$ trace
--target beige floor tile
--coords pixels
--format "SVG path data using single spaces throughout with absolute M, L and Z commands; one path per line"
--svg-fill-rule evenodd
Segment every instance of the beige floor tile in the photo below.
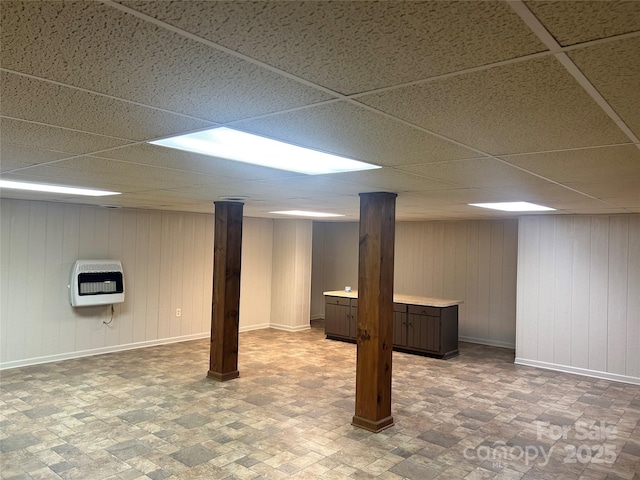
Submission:
M 314 321 L 312 330 L 294 333 L 272 330 L 260 330 L 240 334 L 239 378 L 222 384 L 206 378 L 210 342 L 199 340 L 2 371 L 0 382 L 0 478 L 5 479 L 159 480 L 168 479 L 346 479 L 492 479 L 501 480 L 558 478 L 594 480 L 610 478 L 632 479 L 640 474 L 640 386 L 636 386 L 513 365 L 513 350 L 461 343 L 461 355 L 446 361 L 394 352 L 393 406 L 394 426 L 376 435 L 354 427 L 355 345 L 324 339 L 322 323 Z M 608 440 L 617 455 L 611 462 L 595 463 L 592 456 L 567 464 L 565 449 L 594 443 L 579 438 L 578 421 L 593 428 L 601 424 L 616 429 L 616 437 Z M 541 448 L 554 450 L 548 464 L 541 465 Z M 567 438 L 551 438 L 554 430 L 567 428 Z

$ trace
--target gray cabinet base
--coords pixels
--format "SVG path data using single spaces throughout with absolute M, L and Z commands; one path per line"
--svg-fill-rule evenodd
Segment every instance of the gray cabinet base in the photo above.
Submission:
M 459 355 L 458 342 L 458 306 L 436 307 L 394 303 L 394 312 L 393 323 L 394 341 L 393 350 L 406 353 L 441 359 L 448 359 Z M 325 333 L 327 339 L 356 343 L 357 299 L 350 299 L 326 296 L 325 316 Z

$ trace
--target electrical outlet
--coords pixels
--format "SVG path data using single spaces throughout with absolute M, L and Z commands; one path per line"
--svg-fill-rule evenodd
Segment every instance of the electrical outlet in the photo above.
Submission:
M 181 317 L 181 310 L 182 309 L 178 308 L 176 310 L 176 317 Z

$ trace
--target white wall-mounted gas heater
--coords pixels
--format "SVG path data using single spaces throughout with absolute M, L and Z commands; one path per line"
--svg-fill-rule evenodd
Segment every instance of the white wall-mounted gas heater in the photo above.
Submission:
M 71 305 L 75 307 L 105 305 L 124 302 L 124 276 L 121 262 L 117 260 L 77 260 L 74 265 L 71 274 L 70 284 L 68 285 Z

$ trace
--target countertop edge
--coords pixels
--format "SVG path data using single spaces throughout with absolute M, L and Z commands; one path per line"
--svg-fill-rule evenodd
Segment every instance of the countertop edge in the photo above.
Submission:
M 464 300 L 438 298 L 436 297 L 429 297 L 400 294 L 394 294 L 394 303 L 398 303 L 410 305 L 428 306 L 441 308 L 463 304 Z M 323 292 L 323 296 L 330 296 L 354 299 L 358 299 L 358 292 L 353 290 L 350 292 L 346 292 L 342 289 L 337 291 L 329 291 Z

